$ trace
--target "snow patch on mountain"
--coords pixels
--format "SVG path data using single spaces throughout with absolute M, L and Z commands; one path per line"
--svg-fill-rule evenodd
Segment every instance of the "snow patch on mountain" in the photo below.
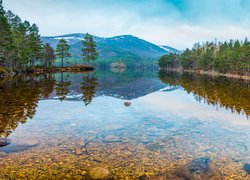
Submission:
M 166 46 L 160 45 L 157 47 L 161 47 L 159 48 L 163 49 L 169 53 L 181 54 L 180 53 L 182 52 L 174 48 Z
M 70 36 L 68 37 L 55 37 L 54 39 L 58 40 L 62 39 L 69 40 L 82 40 L 85 38 L 81 37 Z
M 162 49 L 163 49 L 168 52 L 172 52 L 171 51 L 170 49 L 163 46 L 158 46 Z

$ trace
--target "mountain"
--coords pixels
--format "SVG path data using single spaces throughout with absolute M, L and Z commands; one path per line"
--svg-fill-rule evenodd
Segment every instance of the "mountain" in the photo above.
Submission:
M 161 56 L 168 53 L 172 52 L 174 48 L 168 47 L 168 49 L 162 46 L 158 46 L 144 40 L 131 35 L 124 35 L 120 36 L 117 36 L 109 38 L 105 38 L 101 37 L 93 36 L 97 44 L 97 50 L 99 53 L 99 58 L 96 62 L 103 63 L 101 62 L 110 63 L 120 60 L 126 61 L 126 64 L 130 63 L 147 62 L 151 62 L 157 60 Z M 45 43 L 49 43 L 54 49 L 61 38 L 66 39 L 71 47 L 71 50 L 73 61 L 77 62 L 81 62 L 81 57 L 82 41 L 85 35 L 86 34 L 79 33 L 77 34 L 70 34 L 58 36 L 42 37 L 42 41 Z

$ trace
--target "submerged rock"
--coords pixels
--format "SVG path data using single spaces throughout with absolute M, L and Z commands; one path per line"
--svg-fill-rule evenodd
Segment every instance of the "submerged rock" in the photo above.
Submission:
M 6 146 L 10 144 L 10 140 L 6 138 L 0 138 L 0 147 Z
M 189 180 L 212 180 L 222 180 L 221 174 L 220 173 L 217 167 L 209 158 L 203 157 L 204 158 L 200 158 L 192 160 L 190 163 L 177 170 L 175 173 L 176 176 Z
M 249 175 L 250 173 L 250 164 L 244 164 L 243 168 Z
M 139 180 L 185 180 L 182 178 L 178 177 L 174 175 L 169 174 L 167 175 L 157 175 L 148 177 L 144 176 L 146 177 L 140 177 Z
M 103 142 L 110 143 L 118 142 L 122 142 L 122 139 L 120 137 L 113 135 L 110 135 L 106 136 L 103 140 Z
M 107 124 L 109 125 L 104 126 L 103 130 L 106 131 L 114 131 L 121 130 L 125 129 L 125 126 L 121 124 Z
M 0 157 L 8 156 L 8 154 L 4 152 L 0 152 Z
M 29 150 L 29 146 L 24 144 L 13 144 L 7 147 L 3 147 L 1 150 L 2 152 L 9 153 L 13 153 L 27 150 L 28 148 Z
M 91 180 L 111 180 L 112 178 L 112 176 L 110 170 L 106 169 L 108 168 L 100 167 L 96 167 L 92 169 L 91 169 L 87 175 L 86 174 L 86 179 Z
M 30 139 L 24 140 L 18 143 L 26 145 L 30 147 L 36 146 L 39 145 L 39 141 L 36 139 L 32 138 Z
M 153 142 L 151 143 L 150 143 L 145 146 L 148 150 L 152 151 L 163 150 L 165 148 L 166 144 L 162 142 Z
M 25 140 L 21 141 L 17 144 L 13 143 L 8 146 L 3 147 L 0 149 L 2 152 L 9 153 L 13 153 L 27 150 L 31 148 L 35 147 L 39 145 L 39 141 L 34 139 L 29 139 L 31 140 Z
M 76 155 L 82 155 L 83 154 L 83 150 L 80 148 L 76 148 L 74 152 Z
M 125 102 L 124 105 L 127 106 L 131 106 L 131 102 Z

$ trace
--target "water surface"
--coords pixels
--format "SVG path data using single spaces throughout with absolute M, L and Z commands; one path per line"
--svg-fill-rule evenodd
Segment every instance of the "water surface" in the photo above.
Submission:
M 249 120 L 250 110 L 250 83 L 239 80 L 229 80 L 225 78 L 215 78 L 191 75 L 152 71 L 130 71 L 122 72 L 98 71 L 90 73 L 66 73 L 48 74 L 29 77 L 19 77 L 11 79 L 0 81 L 0 136 L 9 139 L 11 143 L 4 147 L 0 147 L 0 178 L 31 178 L 35 179 L 54 178 L 75 178 L 81 179 L 92 168 L 98 166 L 109 168 L 116 179 L 134 179 L 144 176 L 151 176 L 159 174 L 171 174 L 179 167 L 198 157 L 209 157 L 219 168 L 224 179 L 249 179 L 250 177 L 243 168 L 245 164 L 250 163 L 250 124 Z M 127 101 L 133 103 L 129 108 L 123 104 Z

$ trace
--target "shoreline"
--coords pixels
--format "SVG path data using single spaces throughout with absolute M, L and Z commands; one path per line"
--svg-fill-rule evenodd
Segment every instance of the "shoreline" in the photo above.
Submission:
M 213 71 L 196 70 L 179 69 L 171 68 L 160 68 L 160 70 L 171 71 L 180 72 L 180 73 L 184 72 L 193 73 L 199 75 L 206 75 L 214 77 L 218 77 L 218 76 L 230 78 L 239 79 L 250 81 L 250 75 L 243 75 L 227 73 L 221 73 Z
M 20 75 L 24 75 L 39 74 L 48 73 L 65 72 L 83 72 L 94 71 L 94 67 L 90 66 L 72 66 L 68 67 L 52 67 L 42 68 L 36 67 L 24 70 L 14 70 L 16 71 L 0 74 L 0 78 L 13 77 Z

